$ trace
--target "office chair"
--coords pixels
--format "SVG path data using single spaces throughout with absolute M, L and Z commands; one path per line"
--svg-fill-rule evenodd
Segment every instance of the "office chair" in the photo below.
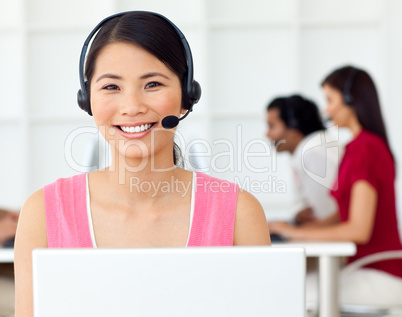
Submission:
M 340 304 L 340 316 L 344 317 L 402 317 L 402 298 L 401 303 L 396 306 L 373 305 L 351 304 Z M 366 265 L 384 260 L 397 259 L 402 259 L 402 251 L 385 251 L 366 256 L 347 265 L 340 271 L 340 280 L 347 275 L 356 271 Z M 307 303 L 307 317 L 315 317 L 319 316 L 318 307 L 317 303 Z
M 399 305 L 391 307 L 387 306 L 377 305 L 356 305 L 352 304 L 348 305 L 341 305 L 340 307 L 341 317 L 350 317 L 365 316 L 369 317 L 392 316 L 402 316 L 402 299 Z M 398 251 L 386 251 L 373 254 L 369 255 L 349 264 L 342 269 L 340 277 L 345 276 L 361 268 L 366 265 L 385 260 L 396 259 L 402 259 L 402 251 L 396 250 Z

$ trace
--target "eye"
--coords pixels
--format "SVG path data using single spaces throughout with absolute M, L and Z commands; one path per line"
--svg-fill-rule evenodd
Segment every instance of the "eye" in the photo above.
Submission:
M 146 89 L 149 88 L 156 88 L 162 85 L 161 83 L 157 82 L 152 82 L 148 83 L 145 87 Z
M 102 89 L 107 90 L 117 90 L 120 88 L 116 85 L 112 84 L 108 85 L 107 85 L 102 88 Z

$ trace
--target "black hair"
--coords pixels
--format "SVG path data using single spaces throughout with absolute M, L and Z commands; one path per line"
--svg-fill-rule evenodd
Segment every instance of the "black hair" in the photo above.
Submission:
M 116 42 L 124 42 L 134 44 L 146 50 L 160 60 L 179 77 L 182 84 L 184 76 L 187 71 L 187 61 L 183 45 L 179 35 L 169 22 L 162 18 L 149 12 L 141 12 L 133 11 L 110 20 L 99 30 L 92 43 L 88 54 L 85 69 L 85 74 L 89 86 L 94 72 L 96 59 L 102 49 L 108 44 Z
M 313 132 L 325 129 L 324 125 L 317 106 L 314 102 L 305 98 L 300 95 L 295 94 L 287 97 L 278 97 L 272 100 L 267 106 L 267 111 L 273 109 L 278 109 L 280 117 L 287 127 L 296 129 L 305 136 Z
M 170 23 L 158 15 L 149 12 L 133 11 L 112 19 L 106 22 L 95 36 L 90 48 L 85 66 L 85 76 L 87 80 L 87 88 L 88 96 L 90 96 L 90 84 L 94 73 L 96 61 L 99 54 L 106 45 L 118 42 L 130 43 L 142 48 L 160 60 L 171 70 L 177 75 L 180 81 L 182 89 L 182 101 L 184 97 L 183 90 L 184 88 L 183 83 L 188 70 L 185 49 L 178 33 Z M 174 164 L 178 163 L 181 156 L 180 151 L 177 150 L 178 146 L 175 143 L 173 154 Z

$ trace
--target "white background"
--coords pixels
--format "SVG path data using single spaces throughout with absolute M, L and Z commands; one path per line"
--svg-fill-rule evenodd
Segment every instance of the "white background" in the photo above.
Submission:
M 19 209 L 29 194 L 60 177 L 66 177 L 81 172 L 69 166 L 65 158 L 65 143 L 70 133 L 79 127 L 93 127 L 93 119 L 77 108 L 76 94 L 79 87 L 78 63 L 81 46 L 87 35 L 100 20 L 113 13 L 129 10 L 150 10 L 164 14 L 184 32 L 192 48 L 195 67 L 195 77 L 202 86 L 203 94 L 193 113 L 179 126 L 187 141 L 204 140 L 212 150 L 207 160 L 214 160 L 216 168 L 208 173 L 233 181 L 247 179 L 260 182 L 271 180 L 270 193 L 258 192 L 258 188 L 246 188 L 257 196 L 263 205 L 268 217 L 287 217 L 293 194 L 287 155 L 255 156 L 248 161 L 252 167 L 267 168 L 267 172 L 253 172 L 240 157 L 244 151 L 266 153 L 265 107 L 272 98 L 282 94 L 301 93 L 313 99 L 323 108 L 325 102 L 320 86 L 321 80 L 336 67 L 351 64 L 364 68 L 372 75 L 379 89 L 383 112 L 399 172 L 402 155 L 401 140 L 402 128 L 400 121 L 402 111 L 400 93 L 402 86 L 402 0 L 241 0 L 149 0 L 145 1 L 113 0 L 0 0 L 0 87 L 1 91 L 0 114 L 0 206 Z M 91 133 L 75 138 L 70 153 L 78 165 L 84 162 Z M 233 145 L 234 168 L 231 172 L 228 152 L 228 142 Z M 286 190 L 275 188 L 274 180 L 286 186 Z

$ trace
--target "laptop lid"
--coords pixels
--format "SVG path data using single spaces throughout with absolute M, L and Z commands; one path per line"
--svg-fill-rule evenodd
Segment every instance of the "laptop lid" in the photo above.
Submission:
M 33 279 L 34 317 L 68 317 L 91 316 L 104 317 L 117 316 L 121 317 L 130 316 L 209 316 L 253 316 L 298 317 L 304 316 L 305 304 L 305 257 L 303 248 L 270 247 L 213 247 L 179 248 L 99 249 L 37 249 L 33 251 Z

